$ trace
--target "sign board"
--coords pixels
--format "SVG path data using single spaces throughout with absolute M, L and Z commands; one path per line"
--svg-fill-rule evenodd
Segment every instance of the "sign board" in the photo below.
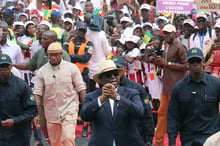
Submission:
M 128 2 L 128 0 L 117 0 L 118 4 L 123 4 L 124 2 Z
M 196 4 L 198 10 L 213 11 L 219 11 L 220 9 L 220 0 L 195 0 L 195 4 Z
M 180 14 L 189 14 L 191 12 L 193 5 L 193 0 L 157 0 L 157 9 L 159 13 L 167 12 L 171 13 Z

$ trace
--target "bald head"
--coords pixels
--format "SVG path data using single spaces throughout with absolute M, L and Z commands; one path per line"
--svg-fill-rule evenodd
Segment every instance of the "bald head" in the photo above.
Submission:
M 56 32 L 52 30 L 47 30 L 49 31 L 45 31 L 42 36 L 41 44 L 43 48 L 47 49 L 50 44 L 54 42 L 56 42 L 57 38 L 57 36 Z
M 2 34 L 0 42 L 1 45 L 4 45 L 7 41 L 7 37 L 9 32 L 8 29 L 8 25 L 5 21 L 1 21 L 0 23 L 0 27 L 2 30 Z
M 47 31 L 48 30 L 50 29 L 48 25 L 44 24 L 39 24 L 38 26 L 42 29 Z
M 84 20 L 87 24 L 88 26 L 90 23 L 90 22 L 92 15 L 91 13 L 86 13 L 84 16 Z
M 52 30 L 47 30 L 49 31 L 46 31 L 42 34 L 48 37 L 54 41 L 52 42 L 56 42 L 57 38 L 57 36 L 56 32 Z
M 3 28 L 7 27 L 8 29 L 8 24 L 4 21 L 0 21 L 0 28 L 2 28 L 5 27 Z

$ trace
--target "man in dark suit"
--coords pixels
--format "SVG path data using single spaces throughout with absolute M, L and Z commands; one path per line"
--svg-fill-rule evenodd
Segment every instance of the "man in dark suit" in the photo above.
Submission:
M 112 60 L 105 60 L 100 64 L 99 73 L 93 76 L 93 79 L 98 83 L 104 86 L 100 89 L 87 94 L 83 107 L 82 107 L 80 116 L 84 120 L 92 123 L 93 126 L 92 131 L 92 135 L 89 142 L 89 146 L 144 146 L 144 142 L 140 134 L 136 125 L 136 121 L 142 118 L 144 113 L 144 109 L 138 91 L 132 89 L 119 86 L 120 77 L 124 74 L 124 69 L 120 68 L 117 68 Z

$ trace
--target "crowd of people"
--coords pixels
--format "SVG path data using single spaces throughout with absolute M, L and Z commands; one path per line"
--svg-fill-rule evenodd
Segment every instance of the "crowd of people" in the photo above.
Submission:
M 163 146 L 165 134 L 168 133 L 169 145 L 175 145 L 175 139 L 179 133 L 182 146 L 199 146 L 204 144 L 211 145 L 208 137 L 219 131 L 219 106 L 220 96 L 218 90 L 220 86 L 220 13 L 203 11 L 193 8 L 189 14 L 174 14 L 157 12 L 155 0 L 130 0 L 121 3 L 115 0 L 15 0 L 5 1 L 1 1 L 0 42 L 0 104 L 0 118 L 1 122 L 0 129 L 0 145 L 29 145 L 32 124 L 37 145 L 42 145 L 42 133 L 51 146 L 75 146 L 75 136 L 77 121 L 82 120 L 83 124 L 82 137 L 87 137 L 89 132 L 87 127 L 91 126 L 90 146 Z

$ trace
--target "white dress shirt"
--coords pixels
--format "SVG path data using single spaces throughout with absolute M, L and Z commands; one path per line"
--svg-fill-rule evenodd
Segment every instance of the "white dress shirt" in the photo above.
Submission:
M 17 45 L 8 39 L 7 40 L 6 44 L 2 45 L 0 45 L 1 51 L 2 49 L 2 54 L 8 54 L 6 55 L 10 56 L 11 59 L 13 64 L 22 63 L 23 61 L 23 56 L 21 50 L 21 48 Z

